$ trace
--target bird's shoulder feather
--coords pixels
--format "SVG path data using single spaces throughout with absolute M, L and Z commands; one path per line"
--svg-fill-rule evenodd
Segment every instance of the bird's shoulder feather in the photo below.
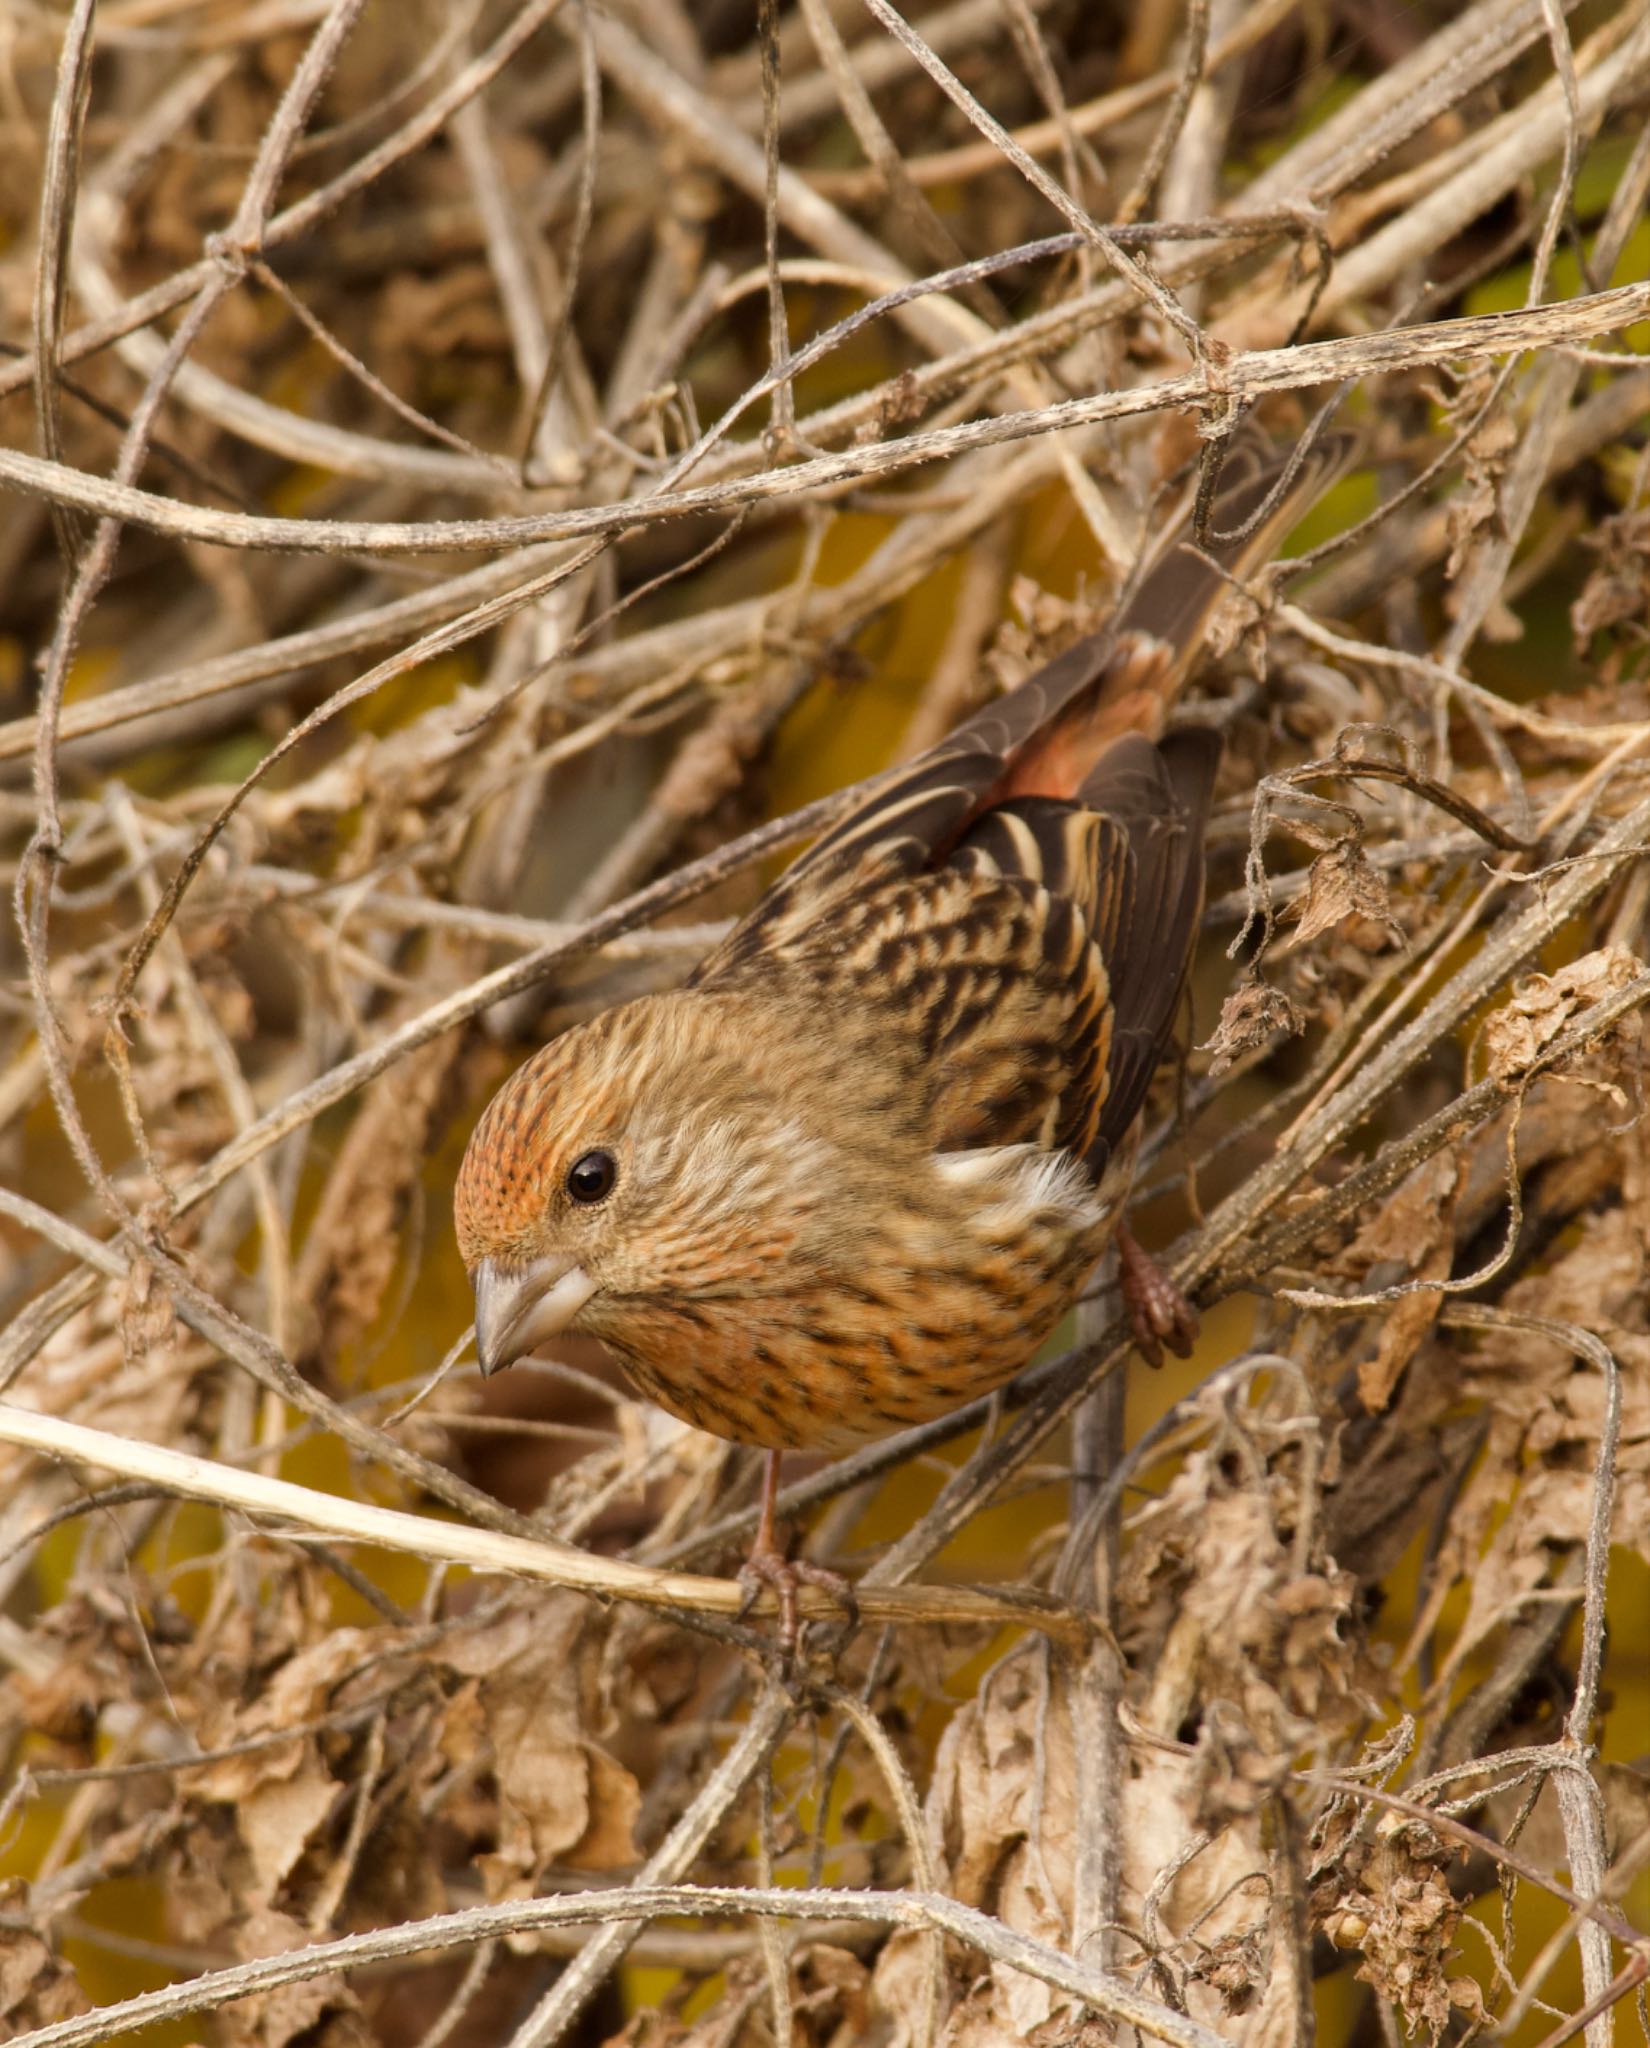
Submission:
M 1012 864 L 1020 852 L 1004 819 L 981 844 L 965 843 L 948 863 L 846 892 L 822 916 L 768 925 L 761 946 L 733 952 L 697 984 L 704 994 L 766 996 L 794 1014 L 797 1031 L 830 1048 L 824 1084 L 848 1096 L 873 1091 L 866 1114 L 891 1119 L 933 1151 L 1029 1143 L 1085 1155 L 1092 1141 L 1104 1093 L 1110 1011 L 1107 973 L 1075 884 L 1072 893 Z M 1090 817 L 1068 822 L 1069 837 L 1099 847 L 1109 840 L 1105 821 Z

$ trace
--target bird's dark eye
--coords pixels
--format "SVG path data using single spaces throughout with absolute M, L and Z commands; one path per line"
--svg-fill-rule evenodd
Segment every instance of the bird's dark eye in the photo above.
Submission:
M 565 1183 L 568 1193 L 574 1201 L 587 1205 L 600 1202 L 611 1192 L 617 1177 L 617 1165 L 611 1154 L 602 1150 L 595 1150 L 581 1156 L 568 1171 Z

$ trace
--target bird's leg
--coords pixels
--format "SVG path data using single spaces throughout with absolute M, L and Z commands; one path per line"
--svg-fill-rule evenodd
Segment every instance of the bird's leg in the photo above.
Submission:
M 1165 1345 L 1179 1357 L 1189 1357 L 1199 1329 L 1199 1318 L 1191 1303 L 1140 1244 L 1126 1224 L 1120 1222 L 1116 1234 L 1121 1292 L 1136 1346 L 1151 1365 L 1161 1367 Z
M 740 1613 L 748 1612 L 764 1587 L 772 1588 L 779 1611 L 778 1643 L 782 1659 L 788 1664 L 795 1656 L 799 1634 L 797 1591 L 799 1584 L 807 1583 L 830 1593 L 842 1606 L 851 1627 L 859 1618 L 850 1581 L 838 1573 L 807 1561 L 787 1558 L 776 1537 L 776 1513 L 781 1451 L 769 1450 L 765 1458 L 758 1525 L 750 1554 L 737 1575 L 745 1597 Z

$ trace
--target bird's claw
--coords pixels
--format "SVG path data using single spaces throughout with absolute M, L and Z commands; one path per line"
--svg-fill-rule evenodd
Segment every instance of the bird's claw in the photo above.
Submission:
M 1135 1344 L 1149 1364 L 1161 1367 L 1165 1345 L 1179 1357 L 1189 1357 L 1200 1328 L 1198 1315 L 1188 1299 L 1125 1227 L 1117 1232 L 1120 1286 Z
M 848 1633 L 858 1624 L 858 1609 L 851 1583 L 844 1575 L 808 1561 L 789 1559 L 776 1549 L 754 1550 L 737 1573 L 743 1596 L 736 1618 L 742 1619 L 750 1612 L 765 1589 L 774 1592 L 779 1618 L 777 1641 L 781 1662 L 789 1667 L 795 1658 L 800 1635 L 798 1588 L 804 1583 L 828 1593 L 841 1607 Z

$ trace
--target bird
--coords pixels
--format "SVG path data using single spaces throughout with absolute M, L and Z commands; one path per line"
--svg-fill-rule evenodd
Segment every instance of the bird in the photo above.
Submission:
M 1149 1087 L 1171 1041 L 1201 921 L 1204 837 L 1222 745 L 1210 724 L 1169 727 L 1168 715 L 1220 598 L 1292 527 L 1343 451 L 1334 443 L 1287 466 L 1245 450 L 1230 457 L 1201 546 L 1184 520 L 1106 626 L 1067 650 L 881 783 L 789 867 L 679 987 L 633 999 L 555 1037 L 514 1072 L 483 1111 L 454 1189 L 457 1242 L 474 1287 L 479 1364 L 491 1375 L 567 1331 L 602 1340 L 642 1395 L 692 1426 L 767 1451 L 757 1535 L 741 1577 L 750 1601 L 772 1586 L 786 1655 L 796 1645 L 798 1580 L 846 1588 L 838 1575 L 784 1555 L 775 1527 L 780 1458 L 787 1449 L 834 1451 L 932 1419 L 1006 1383 L 1081 1295 L 1102 1253 L 1114 1242 L 1135 1343 L 1151 1361 L 1192 1349 L 1196 1315 L 1139 1246 L 1124 1218 Z

